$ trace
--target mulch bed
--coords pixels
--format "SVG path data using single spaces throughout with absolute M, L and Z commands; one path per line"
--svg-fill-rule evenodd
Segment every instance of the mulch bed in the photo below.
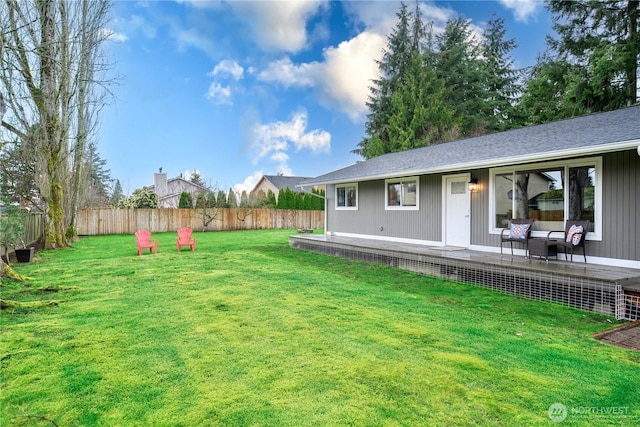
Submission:
M 640 320 L 619 326 L 612 329 L 594 334 L 593 337 L 605 343 L 632 350 L 640 352 Z

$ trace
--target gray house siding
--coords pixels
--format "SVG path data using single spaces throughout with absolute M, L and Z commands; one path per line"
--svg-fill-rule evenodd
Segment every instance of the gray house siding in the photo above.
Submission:
M 335 186 L 330 184 L 327 188 L 327 231 L 331 232 L 360 234 L 378 237 L 410 239 L 432 241 L 441 241 L 442 187 L 441 175 L 427 175 L 420 177 L 420 209 L 415 211 L 407 210 L 385 210 L 385 180 L 366 181 L 358 183 L 358 210 L 335 210 Z
M 603 242 L 588 242 L 588 254 L 609 258 L 640 260 L 640 157 L 635 149 L 603 155 Z
M 471 245 L 488 246 L 500 246 L 499 236 L 489 234 L 489 196 L 488 192 L 489 184 L 489 173 L 488 169 L 479 170 L 473 171 L 473 176 L 477 179 L 480 190 L 471 194 Z
M 358 210 L 335 210 L 335 185 L 328 186 L 327 197 L 327 232 L 348 233 L 396 239 L 411 239 L 438 242 L 442 241 L 442 178 L 449 174 L 429 174 L 420 177 L 420 209 L 416 211 L 385 211 L 385 180 L 362 181 L 358 185 Z M 640 155 L 634 150 L 602 154 L 602 240 L 590 240 L 587 244 L 588 256 L 629 260 L 640 260 Z M 472 246 L 500 247 L 500 235 L 489 233 L 489 169 L 473 170 L 473 176 L 478 179 L 480 190 L 471 194 L 471 232 L 470 241 Z
M 415 239 L 428 244 L 442 242 L 444 221 L 442 188 L 443 176 L 470 173 L 478 180 L 479 190 L 470 195 L 470 244 L 473 249 L 495 251 L 500 247 L 500 236 L 493 224 L 503 224 L 510 213 L 509 200 L 518 190 L 508 190 L 504 181 L 495 203 L 489 192 L 497 182 L 489 183 L 491 177 L 501 175 L 507 179 L 514 166 L 540 170 L 538 178 L 546 179 L 549 185 L 573 168 L 589 167 L 591 160 L 580 161 L 580 159 L 594 159 L 597 172 L 594 203 L 595 207 L 596 229 L 587 242 L 587 253 L 596 263 L 629 265 L 635 268 L 640 264 L 640 105 L 491 134 L 383 155 L 304 181 L 303 186 L 327 185 L 327 232 L 332 232 L 392 239 Z M 385 210 L 385 179 L 420 175 L 420 196 L 419 211 Z M 335 210 L 335 183 L 359 183 L 358 197 L 359 209 L 354 211 Z M 536 237 L 545 236 L 538 229 L 562 228 L 564 209 L 548 199 L 544 215 L 534 212 L 539 219 L 533 231 Z M 540 186 L 545 182 L 533 182 L 534 197 L 548 192 L 548 185 Z M 569 170 L 557 169 L 566 161 Z
M 640 260 L 640 157 L 634 149 L 602 155 L 603 164 L 602 169 L 602 240 L 589 240 L 587 244 L 587 252 L 589 256 L 631 260 Z M 500 247 L 500 236 L 489 232 L 489 192 L 489 170 L 485 169 L 473 172 L 478 179 L 481 190 L 471 197 L 471 245 Z

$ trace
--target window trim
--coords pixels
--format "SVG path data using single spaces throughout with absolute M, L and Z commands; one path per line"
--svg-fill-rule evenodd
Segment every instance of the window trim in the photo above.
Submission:
M 564 168 L 565 176 L 568 176 L 568 169 L 573 167 L 590 166 L 594 166 L 595 170 L 594 231 L 587 234 L 586 239 L 599 241 L 602 240 L 602 214 L 603 216 L 602 189 L 603 185 L 602 180 L 603 171 L 602 166 L 602 157 L 591 157 L 589 158 L 583 158 L 567 160 L 560 160 L 547 162 L 531 163 L 489 169 L 489 221 L 488 225 L 490 234 L 500 234 L 502 229 L 495 226 L 493 219 L 496 215 L 495 196 L 495 176 L 499 174 L 519 172 L 536 169 L 558 168 L 560 167 Z M 546 237 L 549 231 L 532 231 L 532 237 Z M 569 201 L 566 197 L 564 200 L 564 216 L 566 219 L 569 209 Z
M 350 182 L 352 183 L 336 184 L 335 187 L 335 210 L 358 210 L 358 203 L 359 195 L 358 182 Z M 356 194 L 355 197 L 355 206 L 338 206 L 338 188 L 346 188 L 348 187 L 355 187 Z M 346 190 L 345 192 L 345 204 L 346 202 Z
M 388 179 L 385 180 L 384 190 L 385 196 L 385 210 L 400 210 L 404 211 L 411 210 L 419 210 L 420 202 L 420 176 L 410 176 L 408 177 L 404 177 Z M 396 206 L 389 206 L 389 193 L 388 188 L 390 184 L 401 184 L 407 182 L 415 182 L 416 186 L 416 202 L 415 206 L 406 206 L 402 205 Z

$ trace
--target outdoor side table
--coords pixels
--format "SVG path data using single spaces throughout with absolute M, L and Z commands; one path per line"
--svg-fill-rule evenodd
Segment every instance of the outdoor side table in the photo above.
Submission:
M 529 240 L 529 257 L 531 260 L 531 256 L 537 256 L 545 259 L 547 263 L 550 256 L 554 256 L 557 260 L 557 240 L 553 239 L 539 238 L 534 238 Z

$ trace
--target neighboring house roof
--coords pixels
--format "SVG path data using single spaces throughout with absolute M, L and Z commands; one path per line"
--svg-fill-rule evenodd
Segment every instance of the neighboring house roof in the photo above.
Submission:
M 305 180 L 310 179 L 309 177 L 290 176 L 274 175 L 264 175 L 262 178 L 254 188 L 252 192 L 256 190 L 263 181 L 264 180 L 269 182 L 279 190 L 282 190 L 286 188 L 290 188 L 292 190 L 296 190 L 296 185 Z
M 170 179 L 166 181 L 166 194 L 157 194 L 157 193 L 154 185 L 147 187 L 157 195 L 159 206 L 164 207 L 178 207 L 180 197 L 182 192 L 187 192 L 195 196 L 195 194 L 201 191 L 206 191 L 208 190 L 204 187 L 180 177 Z
M 382 155 L 305 181 L 299 184 L 306 186 L 378 179 L 394 177 L 503 166 L 553 159 L 557 159 L 634 148 L 640 145 L 640 105 L 613 111 L 572 118 L 550 123 L 527 127 L 399 152 Z
M 184 179 L 184 178 L 179 177 L 167 179 L 167 189 L 177 189 L 181 190 L 176 194 L 179 194 L 184 191 L 186 191 L 187 187 L 191 187 L 191 191 L 205 191 L 208 189 L 200 185 Z M 151 191 L 155 192 L 155 184 L 150 186 L 146 187 Z M 170 193 L 164 196 L 170 196 L 176 192 Z

